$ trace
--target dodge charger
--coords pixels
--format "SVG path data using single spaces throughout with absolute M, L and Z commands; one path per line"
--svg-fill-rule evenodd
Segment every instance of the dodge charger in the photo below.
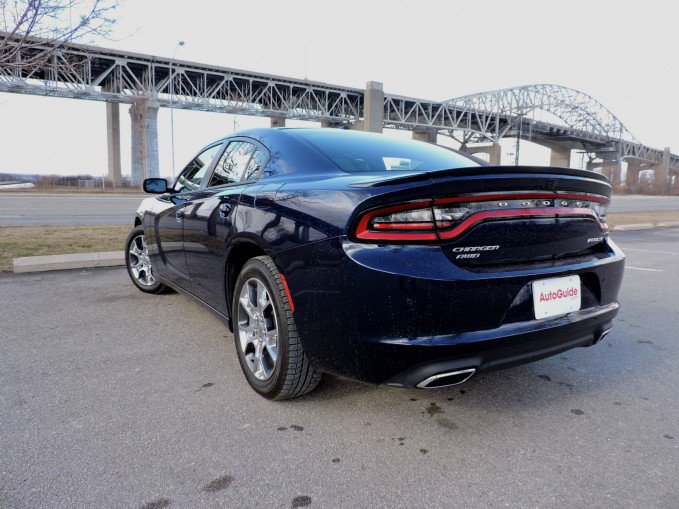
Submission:
M 171 184 L 159 177 L 144 180 L 144 191 L 157 195 L 143 200 L 126 244 L 126 263 L 131 280 L 142 292 L 159 293 L 174 289 L 188 295 L 222 318 L 233 333 L 239 361 L 248 383 L 258 393 L 273 400 L 296 397 L 314 390 L 324 372 L 391 387 L 435 388 L 461 384 L 478 373 L 545 358 L 571 348 L 595 346 L 609 332 L 619 307 L 617 296 L 623 275 L 624 255 L 607 234 L 606 215 L 612 188 L 604 176 L 588 171 L 555 167 L 497 166 L 444 146 L 349 130 L 281 128 L 245 130 L 209 144 L 196 155 Z

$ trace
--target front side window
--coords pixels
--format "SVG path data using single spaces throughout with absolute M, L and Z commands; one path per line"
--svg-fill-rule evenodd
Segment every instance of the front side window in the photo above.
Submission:
M 221 147 L 219 144 L 209 148 L 202 152 L 188 164 L 178 177 L 173 187 L 176 192 L 192 191 L 198 189 L 213 159 Z
M 240 182 L 247 179 L 244 178 L 246 171 L 249 167 L 248 163 L 256 149 L 255 145 L 247 142 L 239 141 L 230 142 L 224 153 L 216 165 L 208 185 L 210 187 L 218 186 Z

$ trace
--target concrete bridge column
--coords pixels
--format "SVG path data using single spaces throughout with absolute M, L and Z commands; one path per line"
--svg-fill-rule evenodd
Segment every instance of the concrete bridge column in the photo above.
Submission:
M 275 128 L 281 127 L 285 127 L 286 123 L 286 121 L 285 117 L 281 117 L 275 116 L 277 117 L 271 117 L 270 120 L 270 127 Z
M 114 187 L 118 187 L 122 184 L 121 162 L 120 139 L 120 114 L 119 103 L 107 102 L 106 107 L 107 133 L 108 167 L 108 179 Z
M 362 126 L 363 131 L 382 133 L 383 129 L 384 115 L 384 97 L 383 84 L 378 82 L 369 81 L 366 86 L 366 90 L 364 96 L 364 118 Z
M 604 160 L 601 167 L 602 169 L 602 174 L 606 176 L 609 180 L 614 190 L 620 189 L 621 181 L 621 162 L 618 160 L 612 160 L 608 161 Z
M 675 173 L 673 177 L 670 178 L 671 182 L 670 189 L 670 193 L 674 195 L 675 195 L 679 194 L 679 174 Z
M 132 123 L 131 138 L 132 180 L 132 185 L 140 186 L 145 178 L 159 177 L 158 142 L 157 116 L 159 105 L 156 100 L 142 100 L 131 104 L 130 113 Z
M 639 176 L 642 169 L 642 163 L 638 161 L 629 161 L 628 163 L 624 186 L 628 192 L 637 192 L 639 185 Z
M 412 138 L 413 140 L 425 142 L 435 144 L 437 143 L 437 138 L 438 134 L 436 131 L 426 130 L 412 130 Z
M 502 149 L 499 143 L 495 142 L 489 145 L 473 145 L 461 144 L 460 150 L 469 154 L 485 153 L 489 155 L 489 160 L 490 164 L 497 166 L 501 165 L 501 159 Z
M 654 179 L 653 181 L 654 191 L 659 194 L 666 194 L 669 190 L 669 178 L 670 156 L 670 148 L 665 146 L 663 153 L 661 163 L 654 167 Z
M 566 168 L 570 167 L 571 161 L 571 149 L 566 147 L 560 147 L 554 146 L 550 148 L 550 166 L 560 167 L 564 167 Z

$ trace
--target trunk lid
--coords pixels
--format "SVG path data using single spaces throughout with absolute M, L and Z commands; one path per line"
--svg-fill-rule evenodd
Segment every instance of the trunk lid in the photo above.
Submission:
M 542 262 L 599 253 L 606 249 L 605 209 L 610 199 L 611 187 L 606 178 L 596 173 L 564 168 L 540 167 L 501 167 L 486 166 L 480 167 L 436 171 L 377 180 L 363 185 L 378 187 L 408 184 L 416 188 L 428 181 L 432 184 L 432 205 L 440 247 L 452 262 L 461 266 L 486 266 Z
M 445 201 L 447 197 L 465 195 L 485 200 L 479 208 L 488 217 L 471 225 L 458 236 L 443 244 L 442 248 L 448 257 L 458 265 L 467 266 L 519 264 L 560 259 L 598 252 L 605 248 L 605 231 L 595 209 L 601 209 L 610 198 L 611 187 L 604 176 L 579 170 L 544 167 L 520 167 L 482 167 L 460 174 L 449 173 L 429 176 L 434 185 L 434 200 Z M 589 216 L 588 210 L 595 212 Z

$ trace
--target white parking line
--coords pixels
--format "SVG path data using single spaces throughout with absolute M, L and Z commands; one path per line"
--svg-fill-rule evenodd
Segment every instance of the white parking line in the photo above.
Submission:
M 658 269 L 644 268 L 634 267 L 630 266 L 626 266 L 625 269 L 637 270 L 646 271 L 661 272 L 663 271 Z
M 665 251 L 649 250 L 633 248 L 628 248 L 622 247 L 623 250 L 628 251 L 635 251 L 653 253 L 662 254 L 666 254 L 679 255 L 679 252 L 671 252 Z

